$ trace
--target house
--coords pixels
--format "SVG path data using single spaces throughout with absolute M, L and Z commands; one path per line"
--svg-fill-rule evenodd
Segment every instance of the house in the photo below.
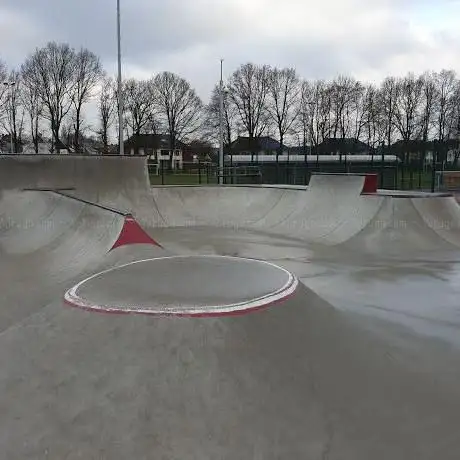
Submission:
M 304 145 L 306 146 L 292 146 L 288 148 L 289 154 L 290 155 L 296 155 L 313 154 L 314 149 L 313 146 L 309 145 Z
M 325 138 L 315 149 L 315 154 L 318 153 L 322 155 L 338 155 L 342 154 L 353 155 L 353 154 L 366 155 L 372 154 L 372 148 L 367 144 L 355 138 Z
M 9 134 L 5 134 L 0 136 L 0 154 L 10 154 L 12 149 L 11 137 Z M 16 146 L 14 146 L 14 153 L 22 153 L 23 148 L 23 144 L 19 138 Z
M 403 162 L 422 162 L 426 164 L 432 164 L 434 152 L 436 152 L 435 161 L 449 164 L 456 163 L 459 157 L 459 142 L 455 139 L 451 139 L 446 141 L 442 141 L 434 140 L 430 141 L 416 140 L 399 140 L 393 143 L 389 148 L 391 153 L 398 156 Z
M 227 153 L 238 155 L 276 155 L 279 151 L 281 146 L 278 141 L 268 136 L 251 138 L 239 136 L 238 138 L 226 147 Z
M 186 145 L 184 147 L 183 153 L 184 163 L 211 162 L 214 160 L 214 149 L 212 145 L 208 142 L 204 140 L 199 139 L 195 139 L 190 142 Z
M 117 144 L 110 144 L 106 146 L 105 148 L 103 144 L 99 142 L 95 146 L 95 148 L 96 154 L 101 155 L 119 155 L 119 145 Z
M 134 135 L 124 142 L 124 147 L 125 155 L 135 155 L 148 156 L 150 160 L 157 163 L 160 167 L 162 164 L 164 168 L 179 169 L 183 169 L 185 144 L 177 140 L 176 139 L 174 152 L 171 151 L 171 144 L 169 135 L 165 134 L 143 134 L 139 135 Z

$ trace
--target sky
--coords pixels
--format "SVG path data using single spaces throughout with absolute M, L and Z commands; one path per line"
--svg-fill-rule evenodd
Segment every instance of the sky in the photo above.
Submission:
M 342 73 L 362 80 L 378 82 L 386 76 L 452 68 L 460 73 L 460 29 L 457 24 L 460 13 L 460 0 L 163 0 L 121 0 L 123 69 L 124 76 L 146 78 L 164 70 L 175 72 L 188 80 L 206 102 L 220 74 L 220 59 L 224 58 L 224 75 L 227 79 L 240 64 L 248 62 L 284 67 L 294 67 L 302 77 L 311 79 L 320 78 L 330 79 Z M 10 67 L 19 66 L 26 56 L 49 41 L 67 42 L 76 48 L 84 46 L 99 55 L 107 71 L 115 75 L 117 54 L 116 39 L 116 0 L 0 0 L 0 58 Z

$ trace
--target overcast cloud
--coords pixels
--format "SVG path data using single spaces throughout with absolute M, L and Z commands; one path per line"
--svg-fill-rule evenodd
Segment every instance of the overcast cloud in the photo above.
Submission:
M 280 66 L 294 66 L 302 76 L 309 78 L 332 78 L 341 72 L 368 81 L 378 81 L 386 75 L 402 75 L 410 71 L 419 72 L 449 68 L 460 71 L 460 30 L 458 26 L 460 2 L 456 0 L 162 0 L 122 0 L 123 68 L 126 76 L 148 77 L 159 71 L 170 70 L 188 79 L 205 100 L 219 76 L 219 58 L 225 58 L 225 72 L 227 76 L 241 64 L 249 61 Z M 99 55 L 108 71 L 116 72 L 116 0 L 2 0 L 0 7 L 0 57 L 11 67 L 19 65 L 27 54 L 51 40 L 68 42 L 75 47 L 85 46 Z

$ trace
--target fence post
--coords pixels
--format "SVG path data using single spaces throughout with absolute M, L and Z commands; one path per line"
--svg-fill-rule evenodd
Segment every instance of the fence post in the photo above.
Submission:
M 436 158 L 438 154 L 438 142 L 434 140 L 434 148 L 432 154 L 432 168 L 431 187 L 431 192 L 434 193 L 435 189 L 436 166 Z
M 307 155 L 305 151 L 304 152 L 304 184 L 306 187 L 307 183 L 307 172 L 308 166 Z
M 160 160 L 161 170 L 161 179 L 162 185 L 165 185 L 164 176 L 164 160 Z
M 384 187 L 384 170 L 385 172 L 384 165 L 384 157 L 385 159 L 384 152 L 384 142 L 382 142 L 381 147 L 381 156 L 380 175 L 380 188 L 383 189 Z

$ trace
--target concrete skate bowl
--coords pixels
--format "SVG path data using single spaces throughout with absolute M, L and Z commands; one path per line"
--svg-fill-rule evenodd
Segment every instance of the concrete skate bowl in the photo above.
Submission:
M 338 248 L 368 240 L 369 224 L 392 198 L 362 195 L 362 178 L 322 177 L 307 190 L 235 187 L 147 187 L 143 159 L 110 160 L 94 172 L 90 159 L 79 159 L 99 182 L 86 185 L 87 178 L 68 173 L 69 180 L 36 182 L 41 170 L 22 170 L 20 188 L 11 182 L 1 190 L 0 215 L 8 223 L 0 234 L 1 252 L 0 381 L 0 445 L 5 458 L 86 458 L 245 459 L 314 458 L 334 460 L 387 459 L 457 459 L 460 446 L 457 427 L 460 422 L 458 327 L 454 278 L 459 271 L 451 264 L 423 269 L 438 277 L 437 283 L 425 274 L 419 276 L 414 291 L 414 271 L 402 276 L 400 262 L 385 263 L 385 268 L 341 261 L 322 263 L 311 257 L 318 248 Z M 257 267 L 260 260 L 282 268 L 301 282 L 292 294 L 267 307 L 235 316 L 131 314 L 110 315 L 67 306 L 63 295 L 70 290 L 88 304 L 125 309 L 137 304 L 144 308 L 168 302 L 170 291 L 190 297 L 206 294 L 210 306 L 234 304 L 229 298 L 240 297 L 243 303 L 266 296 L 268 289 L 252 280 L 267 282 L 279 272 L 260 272 Z M 161 247 L 149 243 L 114 247 L 130 213 Z M 226 268 L 231 284 L 210 265 L 200 273 L 202 254 L 218 258 L 230 251 L 239 253 Z M 412 205 L 420 216 L 431 213 L 451 219 L 457 208 L 414 200 Z M 432 226 L 433 234 L 456 247 L 454 227 Z M 68 186 L 72 183 L 72 198 L 55 191 L 25 191 L 21 188 Z M 128 163 L 139 179 L 129 184 L 122 171 L 106 171 Z M 404 284 L 411 293 L 399 299 L 393 290 Z M 154 303 L 157 283 L 164 290 L 161 302 Z M 179 263 L 177 268 L 160 264 L 159 258 Z M 400 277 L 385 283 L 383 271 Z M 364 249 L 375 261 L 379 263 L 379 253 Z M 250 265 L 249 270 L 238 264 L 244 256 Z M 216 293 L 225 296 L 224 302 L 214 302 Z M 192 265 L 181 265 L 184 256 Z M 432 305 L 431 292 L 439 302 Z
M 317 254 L 339 258 L 359 256 L 383 258 L 434 260 L 458 260 L 460 243 L 460 209 L 455 199 L 451 195 L 402 194 L 379 191 L 372 194 L 362 194 L 364 176 L 333 176 L 313 176 L 309 189 L 233 187 L 186 187 L 154 188 L 152 192 L 154 203 L 155 226 L 187 228 L 199 227 L 224 228 L 236 230 L 246 229 L 262 234 L 275 235 L 304 243 L 315 250 Z M 140 209 L 139 218 L 149 226 L 149 214 Z

